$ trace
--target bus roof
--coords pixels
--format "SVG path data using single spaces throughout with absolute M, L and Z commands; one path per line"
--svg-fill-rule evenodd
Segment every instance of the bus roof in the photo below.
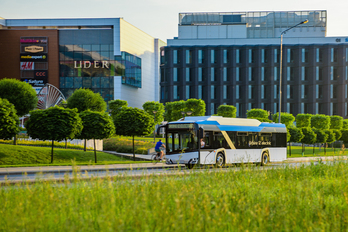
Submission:
M 169 122 L 169 124 L 186 123 L 197 123 L 201 127 L 206 130 L 227 131 L 238 131 L 259 132 L 286 132 L 286 128 L 284 124 L 275 123 L 261 122 L 256 119 L 234 118 L 230 118 L 219 116 L 191 116 L 183 118 L 177 121 Z

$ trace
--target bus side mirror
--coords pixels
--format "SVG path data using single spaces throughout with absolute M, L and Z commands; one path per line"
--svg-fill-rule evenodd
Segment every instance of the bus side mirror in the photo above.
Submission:
M 204 137 L 204 132 L 203 128 L 200 127 L 199 130 L 199 137 L 202 138 Z

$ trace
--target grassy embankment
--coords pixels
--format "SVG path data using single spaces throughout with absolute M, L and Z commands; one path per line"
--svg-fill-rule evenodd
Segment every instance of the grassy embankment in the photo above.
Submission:
M 290 147 L 287 148 L 287 150 L 288 158 L 295 157 L 308 157 L 331 156 L 337 156 L 348 155 L 348 149 L 344 149 L 336 148 L 334 149 L 330 147 L 326 148 L 326 155 L 324 149 L 324 148 L 315 147 L 314 150 L 314 155 L 313 152 L 313 147 L 305 147 L 304 156 L 302 156 L 302 147 L 300 146 L 291 146 L 291 157 L 290 154 Z
M 67 149 L 57 148 L 54 149 L 54 163 L 52 164 L 50 163 L 51 151 L 51 147 L 40 147 L 26 146 L 16 145 L 0 144 L 0 167 L 21 166 L 37 166 L 60 165 L 72 165 L 72 161 L 79 165 L 83 165 L 94 164 L 94 151 L 90 150 L 85 152 L 82 150 Z M 98 162 L 97 164 L 134 163 L 134 161 L 130 161 L 129 159 L 121 158 L 114 155 L 101 152 L 97 152 L 97 158 Z
M 0 231 L 348 231 L 348 163 L 339 162 L 332 165 L 317 164 L 305 167 L 265 170 L 244 167 L 240 169 L 232 168 L 222 171 L 212 172 L 208 170 L 178 177 L 165 176 L 153 176 L 140 179 L 127 179 L 118 176 L 113 179 L 97 179 L 87 182 L 76 179 L 72 182 L 58 185 L 48 182 L 39 183 L 32 185 L 21 184 L 16 187 L 6 187 L 0 188 L 0 202 L 3 202 L 0 212 Z

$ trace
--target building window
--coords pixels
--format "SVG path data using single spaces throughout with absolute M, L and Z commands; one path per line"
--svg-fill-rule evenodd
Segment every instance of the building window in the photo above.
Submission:
M 338 78 L 338 72 L 337 67 L 331 66 L 330 77 L 331 75 L 331 80 L 337 80 Z
M 215 99 L 215 86 L 213 85 L 211 85 L 211 99 Z
M 301 103 L 301 113 L 305 113 L 304 107 L 304 103 Z
M 186 85 L 186 99 L 189 99 L 190 97 L 190 86 Z
M 323 54 L 321 53 L 323 53 L 321 48 L 316 48 L 316 62 L 322 62 L 323 56 Z
M 306 85 L 301 85 L 301 98 L 303 99 L 307 99 L 308 93 L 308 86 Z
M 202 50 L 198 50 L 198 63 L 204 63 L 204 51 Z
M 173 50 L 173 63 L 176 64 L 178 63 L 178 51 L 177 50 Z
M 214 82 L 215 80 L 215 69 L 213 68 L 211 68 L 211 81 Z
M 239 90 L 240 86 L 238 85 L 235 86 L 236 92 L 236 99 L 240 99 L 240 95 Z
M 251 49 L 249 49 L 249 63 L 253 63 L 253 50 Z
M 337 48 L 331 48 L 331 62 L 337 62 Z
M 186 64 L 191 64 L 192 62 L 192 51 L 190 50 L 186 50 Z
M 180 96 L 178 86 L 174 85 L 173 88 L 173 98 L 176 100 L 180 98 Z
M 291 63 L 295 60 L 293 60 L 294 56 L 293 51 L 294 53 L 293 49 L 288 48 L 287 51 L 287 63 Z
M 337 98 L 337 85 L 330 84 L 332 85 L 330 85 L 331 93 L 331 98 L 335 98 L 333 99 Z
M 200 66 L 198 69 L 198 81 L 202 81 L 202 69 Z
M 240 81 L 240 76 L 239 67 L 236 67 L 236 81 Z
M 224 99 L 228 99 L 229 97 L 229 95 L 227 85 L 224 85 L 223 88 L 223 97 Z
M 190 68 L 186 68 L 186 82 L 190 82 L 191 80 L 190 72 Z
M 236 49 L 236 63 L 240 63 L 240 50 L 238 49 Z
M 293 99 L 293 86 L 291 85 L 287 85 L 287 98 L 289 99 Z
M 345 69 L 345 80 L 348 80 L 348 66 L 346 66 Z
M 261 67 L 261 81 L 264 81 L 265 79 L 265 68 L 263 67 Z
M 348 97 L 348 93 L 347 92 L 348 88 L 346 87 L 348 87 L 346 83 L 345 88 L 345 98 L 347 98 Z
M 277 99 L 278 90 L 278 86 L 276 85 L 274 85 L 274 99 Z
M 253 81 L 253 77 L 252 72 L 252 70 L 253 72 L 252 67 L 250 67 L 248 68 L 249 72 L 248 70 L 249 81 Z
M 211 103 L 211 115 L 215 114 L 215 104 L 213 103 Z
M 323 89 L 322 85 L 316 85 L 316 97 L 317 99 L 321 99 L 323 96 Z
M 227 81 L 228 80 L 227 77 L 227 69 L 225 66 L 223 69 L 223 81 Z
M 274 67 L 274 81 L 277 81 L 278 79 L 278 71 L 277 67 Z
M 248 95 L 249 99 L 253 99 L 253 86 L 249 85 L 248 88 L 249 92 L 248 90 Z
M 346 62 L 348 62 L 348 48 L 346 48 Z
M 308 49 L 304 48 L 301 49 L 302 52 L 301 57 L 301 61 L 304 63 L 308 62 Z
M 178 81 L 178 73 L 177 68 L 173 68 L 173 81 L 176 82 Z
M 228 63 L 228 50 L 224 49 L 226 50 L 223 50 L 223 59 L 225 64 Z
M 303 81 L 307 80 L 305 78 L 305 67 L 301 67 L 301 80 Z
M 203 99 L 202 85 L 199 85 L 198 88 L 198 97 L 199 99 Z
M 215 50 L 211 50 L 211 63 L 216 63 L 216 59 L 215 54 L 216 56 Z
M 274 49 L 274 63 L 278 63 L 278 59 L 279 55 L 278 53 L 278 49 Z
M 261 63 L 265 63 L 265 49 L 261 49 Z
M 265 99 L 265 85 L 261 85 L 261 99 Z
M 274 103 L 274 108 L 273 111 L 274 109 L 274 113 L 277 113 L 277 103 Z

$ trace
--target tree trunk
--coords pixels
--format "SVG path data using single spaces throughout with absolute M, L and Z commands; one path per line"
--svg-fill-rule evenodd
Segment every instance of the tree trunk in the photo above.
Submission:
M 14 137 L 14 143 L 12 144 L 17 145 L 17 133 Z
M 53 152 L 54 144 L 54 140 L 52 140 L 52 144 L 51 155 L 51 163 L 53 163 Z
M 302 143 L 302 156 L 304 156 L 304 143 Z
M 327 143 L 325 143 L 324 148 L 324 153 L 326 156 L 326 149 Z
M 65 139 L 65 149 L 67 149 L 67 139 Z
M 95 159 L 95 163 L 97 163 L 96 147 L 95 140 L 95 139 L 93 139 L 94 143 L 94 151 Z
M 87 141 L 88 140 L 84 139 L 84 150 L 86 153 L 86 145 Z
M 135 152 L 134 139 L 134 134 L 133 136 L 133 159 L 135 162 Z
M 315 148 L 315 144 L 313 144 L 313 154 L 314 156 Z

